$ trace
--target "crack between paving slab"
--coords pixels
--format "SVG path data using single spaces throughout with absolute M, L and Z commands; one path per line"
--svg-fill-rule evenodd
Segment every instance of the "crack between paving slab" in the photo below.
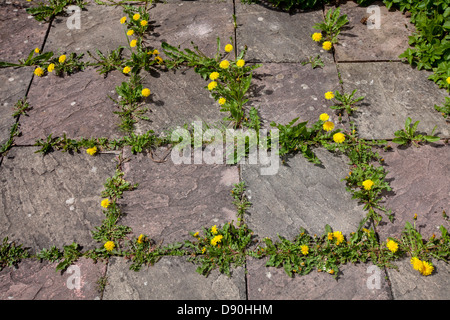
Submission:
M 369 60 L 351 61 L 347 61 L 343 60 L 345 61 L 336 61 L 336 63 L 349 63 L 347 64 L 356 63 L 383 63 L 390 62 L 394 63 L 403 62 L 402 60 Z
M 49 23 L 49 25 L 45 35 L 44 38 L 42 46 L 42 52 L 43 50 L 49 34 L 50 32 L 51 25 L 53 21 L 52 19 Z M 35 76 L 34 73 L 33 74 L 27 88 L 24 96 L 25 100 L 27 99 L 31 86 Z M 16 120 L 15 124 L 19 126 L 17 127 L 20 127 L 20 119 L 22 115 L 20 114 L 19 114 L 16 119 Z M 0 167 L 2 164 L 3 160 L 4 156 L 0 157 Z M 15 147 L 20 147 L 13 142 L 11 149 Z M 33 146 L 31 145 L 24 145 L 27 146 Z

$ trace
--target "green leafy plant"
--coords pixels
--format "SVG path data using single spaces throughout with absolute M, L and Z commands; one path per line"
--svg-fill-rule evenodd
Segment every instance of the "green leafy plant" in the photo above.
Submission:
M 190 248 L 194 250 L 193 254 L 188 257 L 188 261 L 200 264 L 196 271 L 201 274 L 208 275 L 213 269 L 218 268 L 220 272 L 224 273 L 230 276 L 230 267 L 242 266 L 246 260 L 246 250 L 251 242 L 252 237 L 252 233 L 246 224 L 241 224 L 239 228 L 232 223 L 226 223 L 221 229 L 214 226 L 210 228 L 203 228 L 203 237 L 200 237 L 198 232 L 189 232 L 197 240 L 193 242 L 189 241 L 185 241 L 185 247 Z
M 0 61 L 0 68 L 11 67 L 37 66 L 42 66 L 46 63 L 52 58 L 54 54 L 53 52 L 37 53 L 36 54 L 37 49 L 32 49 L 26 59 L 19 59 L 18 62 L 20 63 L 13 63 Z
M 435 105 L 434 107 L 436 111 L 440 112 L 444 118 L 448 118 L 450 115 L 450 99 L 449 97 L 445 97 L 445 101 L 443 105 L 439 106 L 440 105 Z
M 114 70 L 119 70 L 121 71 L 123 63 L 122 54 L 124 46 L 119 46 L 118 48 L 110 51 L 107 55 L 103 54 L 100 50 L 96 49 L 96 57 L 88 50 L 87 53 L 95 62 L 88 63 L 89 65 L 101 68 L 98 70 L 99 74 L 106 74 Z
M 363 97 L 354 98 L 355 92 L 356 94 L 357 89 L 355 89 L 349 94 L 342 93 L 342 95 L 339 91 L 335 91 L 334 95 L 334 99 L 341 103 L 339 103 L 330 107 L 331 109 L 336 110 L 344 110 L 346 111 L 348 115 L 352 115 L 352 113 L 358 109 L 355 105 L 357 103 L 363 100 L 365 98 Z
M 340 34 L 342 27 L 349 23 L 349 21 L 346 14 L 340 15 L 340 7 L 337 7 L 334 11 L 331 7 L 324 16 L 324 22 L 316 23 L 313 27 L 314 29 L 321 30 L 325 41 L 329 41 L 333 44 L 338 43 L 338 35 Z
M 396 137 L 391 141 L 400 145 L 404 145 L 412 143 L 417 147 L 419 147 L 419 144 L 425 142 L 425 141 L 430 142 L 435 142 L 441 139 L 437 136 L 433 136 L 436 126 L 433 129 L 431 135 L 426 135 L 416 134 L 417 127 L 420 121 L 416 121 L 413 125 L 411 125 L 412 121 L 410 117 L 408 117 L 405 123 L 405 129 L 399 130 L 394 133 Z
M 121 121 L 119 127 L 126 132 L 131 132 L 134 128 L 134 126 L 138 119 L 145 120 L 149 120 L 149 118 L 144 115 L 148 108 L 142 108 L 144 96 L 143 95 L 143 86 L 141 82 L 141 78 L 135 74 L 132 75 L 127 82 L 122 82 L 121 85 L 116 87 L 116 92 L 121 98 L 117 100 L 111 98 L 119 107 L 120 111 L 113 111 L 120 117 Z
M 88 3 L 81 0 L 47 0 L 44 2 L 38 2 L 37 6 L 28 8 L 25 10 L 31 15 L 38 21 L 45 21 L 47 22 L 51 20 L 56 16 L 61 14 L 65 12 L 65 8 L 70 5 L 75 5 L 82 8 Z
M 38 259 L 43 260 L 49 261 L 53 263 L 59 261 L 63 256 L 63 252 L 62 252 L 55 246 L 53 246 L 49 249 L 44 248 L 37 253 L 36 256 Z
M 81 247 L 76 243 L 74 242 L 70 245 L 64 246 L 63 249 L 63 253 L 61 258 L 63 259 L 56 267 L 56 271 L 63 271 L 65 270 L 77 260 L 82 256 L 81 249 Z
M 30 255 L 26 249 L 21 246 L 23 245 L 17 245 L 13 242 L 9 242 L 8 237 L 5 237 L 0 248 L 0 271 L 5 267 L 11 267 L 15 266 L 23 259 L 30 257 Z
M 320 55 L 315 56 L 317 57 L 308 57 L 308 61 L 303 62 L 301 63 L 302 65 L 311 64 L 312 68 L 314 69 L 318 67 L 324 68 L 324 63 L 321 58 Z

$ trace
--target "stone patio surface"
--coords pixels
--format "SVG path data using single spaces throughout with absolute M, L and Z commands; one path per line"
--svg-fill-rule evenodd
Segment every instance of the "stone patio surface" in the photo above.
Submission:
M 127 135 L 119 127 L 116 87 L 128 79 L 119 69 L 105 76 L 91 66 L 80 72 L 60 77 L 50 74 L 40 78 L 33 74 L 34 67 L 0 68 L 0 146 L 10 140 L 10 128 L 18 121 L 20 132 L 9 151 L 0 156 L 0 235 L 26 247 L 32 255 L 53 245 L 60 249 L 76 241 L 85 251 L 102 247 L 92 236 L 92 230 L 101 225 L 104 217 L 100 204 L 106 180 L 114 175 L 120 159 L 125 180 L 138 185 L 135 190 L 125 191 L 118 203 L 123 212 L 120 224 L 131 227 L 130 239 L 146 233 L 156 243 L 164 245 L 193 239 L 191 233 L 216 225 L 220 227 L 238 218 L 230 191 L 236 183 L 245 182 L 247 196 L 252 205 L 242 217 L 254 234 L 255 243 L 266 237 L 293 239 L 302 227 L 310 234 L 323 234 L 326 223 L 349 238 L 366 214 L 363 206 L 346 191 L 344 180 L 350 170 L 347 157 L 319 148 L 312 149 L 322 163 L 316 166 L 299 154 L 289 157 L 274 175 L 262 175 L 260 164 L 178 164 L 162 149 L 155 152 L 134 153 L 129 146 L 89 156 L 83 148 L 78 152 L 52 151 L 45 155 L 37 152 L 36 140 L 54 137 L 118 139 Z M 405 224 L 417 214 L 417 227 L 425 239 L 440 235 L 439 226 L 450 227 L 443 215 L 450 214 L 450 124 L 433 106 L 443 102 L 448 93 L 427 79 L 429 73 L 415 69 L 398 57 L 408 46 L 408 37 L 414 29 L 408 16 L 396 10 L 387 10 L 380 0 L 376 2 L 381 14 L 380 29 L 370 29 L 360 20 L 370 12 L 350 0 L 342 4 L 341 11 L 349 16 L 350 24 L 344 28 L 333 51 L 328 52 L 311 39 L 315 23 L 321 22 L 328 7 L 305 11 L 295 10 L 289 13 L 261 4 L 243 4 L 238 0 L 167 1 L 150 5 L 150 30 L 145 36 L 145 45 L 157 49 L 166 60 L 161 44 L 165 42 L 181 48 L 193 48 L 191 41 L 207 56 L 215 55 L 217 37 L 223 46 L 229 42 L 239 51 L 247 47 L 246 64 L 263 63 L 253 74 L 248 106 L 257 107 L 263 128 L 270 129 L 272 121 L 285 125 L 295 118 L 314 124 L 322 113 L 328 113 L 337 128 L 350 133 L 353 121 L 363 139 L 386 139 L 393 149 L 380 151 L 392 191 L 383 195 L 382 205 L 393 210 L 395 218 L 391 223 L 385 216 L 379 225 L 365 224 L 374 228 L 381 243 L 389 237 L 400 237 Z M 64 272 L 54 272 L 57 264 L 30 258 L 0 270 L 0 300 L 392 300 L 450 300 L 450 267 L 447 263 L 433 259 L 435 270 L 431 276 L 422 276 L 412 268 L 408 258 L 393 262 L 399 269 L 377 268 L 371 263 L 348 264 L 340 268 L 337 281 L 328 273 L 315 270 L 306 275 L 289 277 L 282 268 L 266 267 L 267 259 L 248 257 L 244 265 L 232 269 L 230 277 L 214 269 L 207 278 L 196 272 L 197 266 L 180 256 L 167 256 L 137 272 L 130 270 L 130 261 L 117 256 L 96 262 L 83 256 Z M 67 29 L 68 15 L 61 15 L 49 22 L 38 22 L 24 10 L 35 3 L 13 0 L 0 2 L 0 61 L 15 63 L 36 48 L 57 54 L 84 53 L 83 61 L 91 61 L 87 51 L 108 53 L 120 46 L 127 46 L 126 30 L 119 20 L 125 15 L 120 6 L 102 6 L 91 1 L 81 13 L 81 29 Z M 189 66 L 175 70 L 161 69 L 143 73 L 143 84 L 153 92 L 146 102 L 148 120 L 138 120 L 134 133 L 141 134 L 151 130 L 160 135 L 196 120 L 219 127 L 225 115 L 206 88 L 207 82 Z M 419 146 L 399 146 L 391 142 L 395 131 L 402 129 L 408 117 L 420 121 L 418 132 L 430 134 L 435 126 L 440 141 Z M 332 102 L 323 97 L 327 91 L 351 92 L 354 88 L 363 99 L 352 116 L 331 110 Z M 31 108 L 18 117 L 12 117 L 16 101 L 26 97 Z M 320 55 L 325 66 L 313 69 L 307 60 Z M 378 286 L 370 285 L 373 272 L 379 272 Z M 130 50 L 124 49 L 124 58 L 130 57 Z

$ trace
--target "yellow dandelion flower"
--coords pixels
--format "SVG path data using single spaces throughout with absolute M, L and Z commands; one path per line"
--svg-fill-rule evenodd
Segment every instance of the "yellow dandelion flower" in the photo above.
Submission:
M 129 36 L 132 36 L 134 34 L 134 30 L 128 30 L 126 34 Z
M 243 67 L 245 65 L 245 61 L 241 59 L 236 62 L 237 67 Z
M 202 254 L 204 254 L 206 250 L 205 246 L 203 249 L 202 247 Z
M 112 251 L 114 249 L 115 245 L 113 241 L 109 241 L 104 244 L 104 248 L 108 251 Z
M 209 77 L 211 80 L 215 80 L 219 78 L 220 74 L 217 72 L 212 72 L 209 76 Z
M 39 48 L 35 48 L 34 52 L 37 54 L 41 51 L 40 50 Z
M 323 49 L 328 51 L 331 50 L 332 46 L 332 43 L 329 41 L 325 41 L 322 46 Z
M 152 53 L 154 54 L 152 55 L 158 55 L 159 53 L 160 52 L 156 49 L 154 49 Z
M 322 39 L 322 34 L 320 33 L 313 33 L 312 36 L 312 40 L 316 41 L 317 42 L 321 41 Z
M 304 245 L 302 245 L 301 248 L 301 252 L 303 255 L 307 255 L 309 253 L 309 249 L 308 246 Z
M 328 233 L 328 240 L 332 240 L 333 238 L 333 233 Z
M 326 92 L 324 96 L 325 96 L 325 99 L 330 100 L 334 98 L 334 96 L 333 92 L 329 91 L 330 92 Z
M 447 83 L 450 84 L 450 78 L 449 76 L 446 80 Z
M 128 74 L 131 70 L 132 69 L 128 66 L 127 66 L 123 68 L 123 73 Z
M 214 236 L 215 235 L 218 233 L 217 228 L 217 227 L 215 224 L 212 228 L 211 226 L 211 232 Z
M 53 72 L 55 67 L 55 65 L 56 64 L 52 63 L 48 66 L 48 69 L 47 67 L 48 72 Z
M 225 69 L 227 69 L 228 68 L 230 64 L 228 60 L 224 60 L 219 64 L 220 68 Z
M 64 63 L 66 59 L 66 55 L 61 55 L 58 60 L 60 64 L 61 63 Z
M 223 237 L 222 235 L 218 235 L 216 236 L 211 240 L 211 244 L 214 246 L 215 246 L 219 243 L 220 243 Z
M 217 82 L 215 81 L 213 81 L 208 84 L 208 88 L 210 91 L 216 88 L 217 86 Z
M 143 20 L 140 22 L 140 25 L 144 27 L 145 26 L 147 26 L 148 22 L 149 21 Z
M 144 243 L 143 242 L 144 235 L 142 234 L 141 233 L 137 240 L 138 243 L 140 244 Z
M 412 257 L 414 258 L 411 258 L 410 262 L 415 270 L 420 271 L 422 270 L 423 266 L 423 262 L 419 259 L 416 257 Z
M 199 236 L 199 232 L 198 231 L 192 235 L 194 236 L 192 237 L 198 237 Z
M 105 208 L 108 208 L 110 204 L 110 201 L 107 197 L 105 200 L 104 198 L 101 202 L 101 206 Z
M 130 47 L 135 47 L 137 43 L 137 40 L 135 39 L 130 42 Z
M 164 61 L 163 60 L 161 57 L 157 56 L 156 55 L 155 60 L 158 64 L 160 64 Z
M 323 129 L 326 131 L 332 131 L 334 128 L 334 123 L 329 121 L 325 122 L 323 125 Z
M 138 20 L 140 19 L 140 15 L 141 14 L 137 13 L 133 15 L 133 20 L 137 21 Z
M 433 272 L 434 268 L 432 264 L 428 262 L 424 261 L 422 263 L 422 269 L 421 271 L 422 275 L 427 276 L 431 274 Z
M 329 120 L 329 115 L 326 113 L 322 113 L 319 117 L 319 118 L 321 121 L 325 121 Z
M 86 153 L 87 153 L 92 156 L 97 152 L 97 147 L 95 146 L 90 148 L 89 147 L 86 151 Z
M 327 272 L 330 274 L 334 274 L 335 273 L 333 269 L 331 269 Z
M 333 233 L 333 237 L 336 238 L 336 244 L 338 245 L 342 242 L 344 241 L 344 237 L 340 231 L 337 231 Z
M 222 105 L 226 103 L 226 99 L 222 97 L 218 100 L 218 102 L 221 106 Z
M 372 180 L 368 179 L 369 180 L 365 180 L 362 184 L 365 190 L 371 190 L 371 189 L 374 184 L 374 182 Z
M 141 92 L 142 96 L 144 97 L 148 97 L 151 93 L 151 92 L 148 88 L 144 88 Z
M 339 132 L 333 135 L 333 140 L 337 143 L 339 144 L 344 142 L 345 140 L 345 135 L 343 133 Z
M 386 245 L 389 250 L 393 253 L 397 252 L 398 248 L 398 244 L 394 241 L 393 240 L 389 240 Z
M 120 19 L 120 23 L 123 24 L 126 22 L 127 17 L 125 16 Z
M 42 70 L 40 67 L 38 67 L 34 70 L 34 74 L 37 76 L 42 77 L 44 74 L 43 68 Z
M 225 49 L 226 52 L 231 52 L 233 50 L 233 46 L 231 44 L 227 44 L 224 49 Z

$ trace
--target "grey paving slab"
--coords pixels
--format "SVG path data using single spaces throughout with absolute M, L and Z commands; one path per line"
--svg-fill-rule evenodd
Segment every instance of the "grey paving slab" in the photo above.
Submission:
M 286 166 L 280 166 L 278 172 L 273 175 L 261 175 L 259 165 L 241 165 L 241 175 L 247 186 L 247 193 L 252 206 L 248 211 L 247 221 L 250 229 L 254 231 L 260 238 L 267 237 L 278 240 L 277 233 L 289 239 L 295 238 L 302 226 L 310 234 L 323 234 L 325 230 L 325 224 L 329 224 L 335 231 L 340 231 L 347 236 L 356 230 L 360 222 L 365 215 L 361 205 L 355 200 L 351 200 L 351 196 L 345 189 L 345 183 L 340 181 L 348 174 L 348 168 L 346 160 L 323 149 L 313 149 L 317 156 L 322 162 L 320 166 L 309 163 L 300 153 L 288 160 Z
M 433 260 L 434 272 L 428 276 L 423 276 L 417 271 L 413 269 L 408 258 L 406 258 L 395 262 L 398 267 L 398 271 L 393 269 L 388 269 L 387 272 L 392 285 L 392 295 L 395 300 L 450 300 L 450 291 L 449 287 L 450 281 L 450 268 L 449 264 L 439 260 Z
M 168 129 L 172 129 L 185 124 L 189 124 L 194 121 L 204 121 L 210 124 L 218 124 L 227 114 L 220 111 L 220 106 L 212 97 L 206 87 L 208 83 L 198 74 L 196 74 L 192 68 L 186 69 L 166 71 L 161 71 L 148 75 L 144 81 L 144 85 L 150 89 L 152 93 L 148 100 L 147 106 L 150 110 L 145 114 L 150 118 L 150 121 L 139 121 L 136 125 L 136 131 L 143 133 L 150 130 L 160 133 Z
M 450 212 L 450 204 L 448 200 L 450 195 L 450 169 L 448 163 L 450 156 L 450 148 L 448 144 L 439 143 L 431 145 L 426 145 L 419 148 L 412 146 L 406 149 L 394 146 L 392 152 L 382 152 L 387 173 L 386 179 L 390 184 L 392 191 L 386 198 L 384 205 L 393 211 L 395 218 L 394 224 L 388 221 L 381 222 L 377 229 L 381 241 L 385 241 L 388 236 L 400 236 L 407 220 L 412 224 L 414 215 L 417 214 L 417 227 L 426 240 L 433 235 L 440 236 L 439 226 L 443 225 L 449 230 L 450 224 L 444 220 L 442 215 L 443 211 Z
M 15 147 L 9 151 L 0 168 L 1 183 L 2 183 L 0 202 L 0 232 L 4 238 L 8 236 L 10 240 L 20 243 L 34 251 L 54 245 L 61 249 L 63 245 L 68 245 L 75 241 L 86 249 L 95 248 L 95 242 L 90 234 L 94 227 L 99 226 L 104 218 L 100 204 L 101 200 L 101 193 L 106 179 L 114 174 L 116 164 L 113 154 L 104 154 L 93 156 L 83 153 L 71 155 L 67 153 L 55 152 L 48 154 L 44 157 L 40 154 L 34 153 L 38 148 L 32 147 L 21 148 Z
M 371 5 L 375 8 L 358 6 L 355 2 L 348 1 L 344 4 L 340 4 L 341 14 L 346 14 L 350 23 L 343 29 L 339 36 L 339 41 L 335 48 L 336 61 L 340 62 L 345 61 L 366 61 L 389 60 L 399 61 L 399 56 L 409 47 L 408 42 L 408 38 L 414 30 L 414 26 L 410 22 L 408 16 L 397 10 L 388 10 L 382 1 L 376 1 Z M 368 21 L 364 22 L 364 18 L 370 18 Z M 376 25 L 379 21 L 379 25 L 375 26 Z
M 40 262 L 36 260 L 25 260 L 18 264 L 18 268 L 8 267 L 0 271 L 0 300 L 99 300 L 101 296 L 97 282 L 106 272 L 106 264 L 99 263 L 95 264 L 90 259 L 80 258 L 63 273 L 59 272 L 55 272 L 57 263 Z
M 354 115 L 361 137 L 367 139 L 391 139 L 395 137 L 394 132 L 405 127 L 405 122 L 408 117 L 412 118 L 413 122 L 420 120 L 418 131 L 430 134 L 435 126 L 437 126 L 435 133 L 442 137 L 450 137 L 450 124 L 445 121 L 441 114 L 434 109 L 435 104 L 442 104 L 447 93 L 436 86 L 434 82 L 426 79 L 431 74 L 424 70 L 417 70 L 406 64 L 398 62 L 376 62 L 372 63 L 341 63 L 337 65 L 343 81 L 344 92 L 350 93 L 356 88 L 358 96 L 362 96 L 366 98 L 358 104 L 360 108 Z
M 254 71 L 253 82 L 250 88 L 251 105 L 259 109 L 259 113 L 265 127 L 269 128 L 272 121 L 286 125 L 295 118 L 300 117 L 299 121 L 308 121 L 311 125 L 319 119 L 320 114 L 324 113 L 328 113 L 335 124 L 337 128 L 349 128 L 349 123 L 347 115 L 343 113 L 341 125 L 338 122 L 338 113 L 329 108 L 334 102 L 325 99 L 324 94 L 330 91 L 341 90 L 335 65 L 330 63 L 326 63 L 324 68 L 314 68 L 309 64 L 303 66 L 297 63 L 284 63 L 280 64 L 272 63 L 266 63 Z
M 129 270 L 129 263 L 126 263 L 124 259 L 112 258 L 108 266 L 108 270 L 107 274 L 108 282 L 103 295 L 103 300 L 224 300 L 241 300 L 246 299 L 245 278 L 244 268 L 240 267 L 233 269 L 230 277 L 215 270 L 214 269 L 208 277 L 203 276 L 196 272 L 197 266 L 187 261 L 185 257 L 164 257 L 154 265 L 149 267 L 145 267 L 138 272 Z
M 26 59 L 30 52 L 36 48 L 42 49 L 44 43 L 44 39 L 49 26 L 48 24 L 39 22 L 37 21 L 25 11 L 25 6 L 2 3 L 0 12 L 0 61 L 5 61 L 13 63 L 17 63 L 19 59 Z
M 307 275 L 290 277 L 286 274 L 283 268 L 265 267 L 266 259 L 259 259 L 249 258 L 247 262 L 248 275 L 247 277 L 248 299 L 251 300 L 391 300 L 392 296 L 389 284 L 385 277 L 387 273 L 382 269 L 376 269 L 377 267 L 369 263 L 353 265 L 351 264 L 342 266 L 339 272 L 337 281 L 329 274 L 325 272 L 318 272 L 314 270 Z
M 312 28 L 314 24 L 323 21 L 323 14 L 322 10 L 299 12 L 292 14 L 255 4 L 243 4 L 239 1 L 236 1 L 236 5 L 237 31 L 236 40 L 238 48 L 243 49 L 246 45 L 248 48 L 247 61 L 270 62 L 299 62 L 306 61 L 310 55 L 314 57 L 321 54 L 323 60 L 329 61 L 333 61 L 332 53 L 322 49 L 321 45 L 315 42 L 311 39 L 311 35 L 318 30 Z
M 229 42 L 230 37 L 234 38 L 233 13 L 233 3 L 229 1 L 227 2 L 216 2 L 212 3 L 205 1 L 185 1 L 178 3 L 157 3 L 155 7 L 150 10 L 150 14 L 151 22 L 154 27 L 153 32 L 149 33 L 146 39 L 146 43 L 153 47 L 160 48 L 163 41 L 176 47 L 193 49 L 192 42 L 204 53 L 208 56 L 212 57 L 216 54 L 217 48 L 217 38 L 220 37 L 222 46 Z
M 4 144 L 10 137 L 10 127 L 17 121 L 12 116 L 15 111 L 14 107 L 18 100 L 24 98 L 33 75 L 33 70 L 27 67 L 25 68 L 4 68 L 0 69 L 0 83 L 2 84 L 0 87 L 0 145 Z
M 116 49 L 120 46 L 127 46 L 126 29 L 124 25 L 120 24 L 120 20 L 124 15 L 122 8 L 118 7 L 105 6 L 94 4 L 88 4 L 80 13 L 80 29 L 75 28 L 71 25 L 72 21 L 71 15 L 57 17 L 52 24 L 50 30 L 45 46 L 45 51 L 52 51 L 56 54 L 70 53 L 85 54 L 84 61 L 91 60 L 85 52 L 89 51 L 95 54 L 95 49 L 98 49 L 105 54 L 112 50 Z M 128 53 L 125 49 L 123 53 Z
M 191 239 L 190 231 L 201 231 L 203 226 L 207 228 L 214 225 L 221 226 L 227 222 L 236 221 L 236 209 L 232 203 L 233 199 L 230 192 L 234 184 L 239 182 L 238 166 L 197 164 L 173 164 L 170 154 L 165 163 L 156 163 L 146 154 L 132 155 L 127 148 L 124 155 L 131 160 L 124 164 L 125 179 L 133 183 L 139 183 L 138 189 L 124 193 L 124 197 L 120 201 L 124 206 L 125 215 L 122 220 L 123 224 L 132 227 L 134 235 L 146 234 L 157 242 L 163 241 L 164 244 Z
M 120 118 L 112 112 L 120 109 L 108 96 L 117 99 L 118 95 L 114 88 L 127 80 L 125 76 L 118 72 L 111 72 L 106 79 L 91 67 L 83 71 L 62 78 L 50 73 L 43 78 L 35 77 L 29 91 L 28 100 L 33 109 L 28 112 L 29 116 L 21 118 L 21 127 L 22 135 L 15 140 L 18 145 L 33 145 L 36 140 L 45 138 L 51 133 L 53 137 L 62 136 L 65 132 L 69 138 L 80 138 L 101 137 L 118 138 L 124 134 L 119 129 Z

